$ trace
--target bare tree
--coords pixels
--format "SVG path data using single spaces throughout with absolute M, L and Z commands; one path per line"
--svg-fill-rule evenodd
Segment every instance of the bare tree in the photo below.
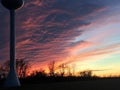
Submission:
M 23 78 L 27 76 L 28 70 L 30 67 L 29 62 L 24 60 L 25 59 L 16 59 L 16 69 L 19 77 Z
M 72 64 L 72 74 L 74 77 L 75 74 L 76 64 Z
M 23 78 L 27 76 L 28 70 L 30 67 L 29 62 L 27 61 L 24 60 L 26 59 L 16 59 L 16 69 L 18 76 L 18 77 Z M 8 61 L 6 61 L 2 66 L 5 74 L 7 74 L 9 71 L 9 66 L 10 62 Z
M 6 77 L 5 75 L 6 75 L 3 67 L 1 65 L 0 67 L 0 79 L 2 79 Z
M 30 76 L 38 78 L 41 77 L 41 78 L 46 77 L 47 77 L 47 72 L 46 74 L 45 70 L 40 69 L 40 70 L 33 71 L 31 75 Z
M 0 70 L 0 77 L 2 78 L 6 78 L 8 74 L 9 70 L 9 63 L 10 65 L 9 61 L 4 62 L 2 65 L 1 63 Z
M 55 61 L 50 61 L 48 65 L 49 72 L 50 76 L 55 76 Z
M 61 63 L 63 64 L 59 65 L 60 71 L 61 76 L 64 76 L 66 67 L 65 63 Z
M 71 67 L 69 66 L 67 67 L 68 71 L 68 76 L 72 76 Z
M 92 71 L 91 70 L 88 70 L 80 72 L 80 76 L 83 77 L 92 77 Z

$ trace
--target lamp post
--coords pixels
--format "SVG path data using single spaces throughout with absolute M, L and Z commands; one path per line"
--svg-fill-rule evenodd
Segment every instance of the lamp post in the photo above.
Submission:
M 24 3 L 23 0 L 1 0 L 2 5 L 10 11 L 10 70 L 8 74 L 8 76 L 5 82 L 5 86 L 8 87 L 13 87 L 20 86 L 20 83 L 18 77 L 16 73 L 16 68 L 15 53 L 15 10 L 21 7 L 23 4 Z

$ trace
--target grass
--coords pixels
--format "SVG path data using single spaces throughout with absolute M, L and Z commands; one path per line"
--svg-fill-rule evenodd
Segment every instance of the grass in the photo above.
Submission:
M 1 87 L 0 90 L 120 90 L 120 79 L 99 79 L 97 80 L 81 81 L 72 81 L 68 82 L 70 81 L 62 82 L 58 82 L 46 83 L 30 84 L 25 84 L 20 87 L 10 88 L 5 88 Z

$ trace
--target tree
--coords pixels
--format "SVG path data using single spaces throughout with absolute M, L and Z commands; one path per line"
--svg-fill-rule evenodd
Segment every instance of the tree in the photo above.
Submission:
M 16 59 L 16 69 L 19 77 L 21 78 L 25 78 L 27 76 L 28 70 L 30 67 L 28 61 L 26 61 L 23 59 Z
M 40 71 L 33 71 L 31 75 L 29 76 L 37 78 L 42 77 L 40 78 L 47 77 L 47 74 L 44 72 L 46 71 L 41 69 Z
M 72 76 L 71 67 L 69 66 L 67 67 L 68 71 L 68 76 Z
M 4 69 L 1 65 L 0 68 L 0 79 L 2 79 L 6 77 L 5 74 Z
M 76 64 L 72 64 L 72 74 L 74 77 L 75 74 Z
M 16 59 L 16 71 L 18 75 L 19 78 L 25 78 L 27 76 L 28 70 L 30 67 L 29 62 L 27 61 L 24 60 L 26 59 Z M 8 61 L 6 61 L 2 66 L 5 74 L 8 74 L 9 70 L 9 66 L 10 62 Z
M 80 72 L 80 76 L 83 77 L 92 77 L 92 71 L 91 70 L 88 70 Z
M 61 76 L 63 77 L 65 73 L 66 66 L 65 63 L 61 63 L 63 64 L 59 65 L 60 71 Z
M 6 77 L 9 71 L 9 61 L 6 61 L 6 62 L 2 64 L 0 68 L 1 72 L 5 74 Z M 5 78 L 5 77 L 4 76 L 4 78 Z
M 55 61 L 50 61 L 48 65 L 49 72 L 50 76 L 55 76 Z

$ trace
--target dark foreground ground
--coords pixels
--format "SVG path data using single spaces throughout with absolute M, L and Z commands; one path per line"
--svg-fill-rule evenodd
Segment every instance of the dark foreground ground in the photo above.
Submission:
M 100 80 L 84 81 L 80 81 L 64 82 L 48 83 L 44 84 L 46 83 L 34 84 L 27 84 L 20 86 L 22 87 L 10 88 L 6 88 L 0 87 L 0 90 L 120 90 L 120 79 L 100 79 Z

